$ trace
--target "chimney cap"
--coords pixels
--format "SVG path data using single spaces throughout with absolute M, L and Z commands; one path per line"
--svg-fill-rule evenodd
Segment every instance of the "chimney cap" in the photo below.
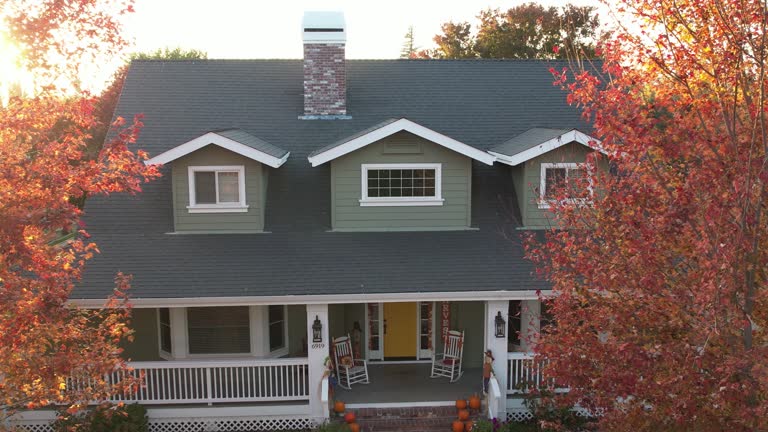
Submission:
M 302 21 L 303 42 L 306 44 L 310 43 L 345 43 L 346 39 L 346 25 L 343 12 L 337 11 L 308 11 L 304 13 Z

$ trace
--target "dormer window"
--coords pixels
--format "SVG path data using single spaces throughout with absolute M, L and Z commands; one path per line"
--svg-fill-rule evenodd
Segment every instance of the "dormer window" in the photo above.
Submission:
M 586 173 L 586 166 L 582 163 L 541 163 L 541 179 L 539 208 L 550 208 L 550 203 L 561 197 L 564 192 L 565 199 L 569 202 L 585 201 L 579 189 L 583 184 Z
M 190 213 L 246 212 L 248 208 L 245 195 L 245 174 L 244 165 L 236 166 L 189 166 L 189 204 L 188 209 Z
M 441 186 L 441 164 L 362 164 L 362 196 L 360 200 L 360 206 L 439 206 L 443 205 Z

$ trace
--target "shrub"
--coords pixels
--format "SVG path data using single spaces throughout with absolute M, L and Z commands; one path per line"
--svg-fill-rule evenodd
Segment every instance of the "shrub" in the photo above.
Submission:
M 137 404 L 125 405 L 116 405 L 106 404 L 71 415 L 64 413 L 60 413 L 57 419 L 52 425 L 55 432 L 148 432 L 148 421 L 145 407 Z

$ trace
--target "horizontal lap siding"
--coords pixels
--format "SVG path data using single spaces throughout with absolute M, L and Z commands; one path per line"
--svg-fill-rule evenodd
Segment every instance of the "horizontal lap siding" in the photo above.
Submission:
M 257 232 L 263 230 L 264 179 L 265 174 L 260 163 L 213 145 L 210 145 L 172 162 L 173 189 L 174 203 L 174 223 L 176 232 L 187 232 L 200 231 L 204 232 L 231 231 Z M 241 165 L 245 166 L 246 196 L 246 203 L 249 207 L 247 212 L 241 213 L 189 213 L 187 208 L 189 201 L 188 166 L 210 166 L 212 165 Z
M 333 207 L 333 229 L 358 229 L 363 230 L 390 229 L 457 228 L 468 227 L 471 219 L 470 211 L 471 193 L 471 159 L 438 145 L 406 132 L 401 132 L 332 161 L 331 180 Z M 360 206 L 361 190 L 361 165 L 375 163 L 442 163 L 442 197 L 444 201 L 442 206 L 396 206 L 366 207 Z

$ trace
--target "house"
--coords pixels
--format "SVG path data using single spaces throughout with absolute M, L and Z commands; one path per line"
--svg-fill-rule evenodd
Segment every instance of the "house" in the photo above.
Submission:
M 149 163 L 162 164 L 163 178 L 146 185 L 139 196 L 116 195 L 89 200 L 86 225 L 103 253 L 93 259 L 72 300 L 85 307 L 99 307 L 112 290 L 116 271 L 132 274 L 135 341 L 124 350 L 135 370 L 145 372 L 146 388 L 123 399 L 149 404 L 152 430 L 175 430 L 212 421 L 226 430 L 301 427 L 327 416 L 327 393 L 323 371 L 331 339 L 360 329 L 360 354 L 373 367 L 379 363 L 386 382 L 386 364 L 427 364 L 442 347 L 441 333 L 449 329 L 464 330 L 464 369 L 479 369 L 485 348 L 495 352 L 494 369 L 502 396 L 489 402 L 501 417 L 507 410 L 507 395 L 515 394 L 529 343 L 518 335 L 536 329 L 541 311 L 536 291 L 549 289 L 525 259 L 519 233 L 548 227 L 548 190 L 579 171 L 594 142 L 577 109 L 566 104 L 564 92 L 554 86 L 548 68 L 565 66 L 557 62 L 517 61 L 345 60 L 345 24 L 340 13 L 307 13 L 303 25 L 304 60 L 237 60 L 133 61 L 115 115 L 145 114 L 139 146 L 150 154 Z M 477 392 L 481 383 L 468 375 L 452 385 Z M 443 402 L 447 396 L 437 391 L 425 400 Z M 505 327 L 498 338 L 496 327 L 499 318 Z M 348 394 L 367 391 L 361 384 Z

